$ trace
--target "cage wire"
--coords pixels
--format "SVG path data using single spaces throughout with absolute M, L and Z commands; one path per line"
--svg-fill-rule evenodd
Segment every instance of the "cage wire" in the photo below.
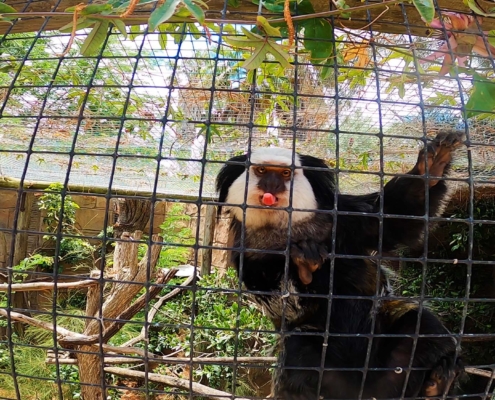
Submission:
M 448 180 L 454 194 L 442 217 L 431 218 L 423 233 L 425 246 L 420 251 L 378 252 L 368 258 L 395 270 L 393 293 L 372 295 L 374 303 L 382 297 L 417 301 L 420 309 L 431 308 L 459 342 L 456 352 L 465 361 L 467 376 L 460 385 L 461 398 L 493 399 L 495 362 L 495 178 L 495 120 L 493 114 L 493 88 L 473 88 L 473 76 L 494 77 L 493 38 L 483 30 L 481 19 L 473 19 L 468 29 L 481 52 L 453 44 L 452 35 L 466 32 L 451 26 L 453 15 L 436 4 L 436 18 L 441 27 L 428 37 L 416 36 L 410 18 L 414 5 L 398 2 L 392 7 L 402 19 L 386 23 L 404 27 L 405 34 L 381 33 L 381 20 L 368 10 L 363 18 L 352 19 L 363 29 L 346 28 L 346 21 L 330 16 L 322 19 L 334 27 L 331 41 L 333 56 L 325 74 L 303 45 L 311 39 L 298 32 L 291 60 L 293 68 L 284 68 L 270 55 L 255 71 L 242 68 L 249 51 L 230 47 L 228 39 L 242 36 L 241 27 L 252 28 L 248 23 L 224 24 L 205 35 L 200 24 L 169 24 L 152 33 L 145 25 L 128 27 L 128 36 L 110 28 L 97 56 L 80 55 L 90 29 L 78 30 L 69 54 L 60 57 L 72 34 L 48 29 L 51 17 L 45 18 L 36 32 L 15 33 L 22 20 L 14 20 L 0 38 L 0 177 L 0 399 L 160 399 L 193 397 L 218 398 L 262 398 L 270 394 L 271 373 L 279 368 L 275 343 L 289 333 L 285 324 L 277 330 L 257 306 L 228 263 L 228 216 L 216 214 L 215 178 L 227 159 L 258 147 L 277 146 L 321 158 L 336 171 L 338 191 L 351 194 L 380 193 L 391 178 L 411 170 L 425 141 L 443 129 L 465 130 L 467 147 L 457 151 Z M 466 106 L 476 90 L 489 90 L 473 118 Z M 371 369 L 371 335 L 358 396 L 364 398 L 364 380 Z M 440 75 L 443 58 L 453 59 L 453 73 Z M 317 386 L 320 393 L 324 371 L 329 369 L 322 363 Z M 334 211 L 337 220 L 350 212 Z M 338 254 L 330 250 L 333 258 L 356 257 Z M 326 324 L 325 340 L 334 335 Z M 376 216 L 384 222 L 383 207 Z M 411 355 L 406 374 L 413 370 Z M 23 11 L 36 4 L 30 0 Z

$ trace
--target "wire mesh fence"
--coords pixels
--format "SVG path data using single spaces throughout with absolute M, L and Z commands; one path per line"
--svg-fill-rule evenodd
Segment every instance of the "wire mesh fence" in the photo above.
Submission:
M 487 3 L 434 3 L 434 15 L 426 25 L 414 4 L 392 1 L 336 2 L 329 5 L 305 0 L 286 3 L 293 17 L 280 20 L 283 2 L 212 2 L 203 22 L 188 20 L 201 2 L 174 2 L 174 17 L 153 29 L 146 23 L 151 13 L 171 4 L 141 1 L 133 15 L 117 18 L 130 4 L 116 1 L 99 4 L 94 16 L 68 1 L 45 5 L 33 1 L 0 3 L 0 33 L 0 399 L 144 399 L 193 398 L 365 399 L 446 398 L 493 399 L 495 383 L 495 146 L 494 19 Z M 69 24 L 80 17 L 77 31 Z

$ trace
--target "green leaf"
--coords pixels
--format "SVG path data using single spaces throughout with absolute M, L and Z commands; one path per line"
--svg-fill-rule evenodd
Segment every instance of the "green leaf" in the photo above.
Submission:
M 254 47 L 254 52 L 242 65 L 242 67 L 248 69 L 256 69 L 262 64 L 265 59 L 267 54 L 272 54 L 277 61 L 285 68 L 290 68 L 291 66 L 288 60 L 289 56 L 288 52 L 280 45 L 273 41 L 249 31 L 243 27 L 241 28 L 246 37 L 244 38 L 235 38 L 225 37 L 224 41 L 235 47 Z
M 271 2 L 262 1 L 262 6 L 268 10 L 269 11 L 276 13 L 282 13 L 284 9 L 284 6 L 270 3 Z M 252 0 L 252 3 L 256 5 L 259 5 L 260 1 L 258 0 Z
M 260 41 L 261 40 L 251 40 L 242 38 L 238 38 L 224 37 L 223 40 L 229 44 L 234 47 L 253 47 L 257 46 Z
M 195 23 L 187 23 L 187 27 L 190 33 L 192 34 L 193 38 L 197 39 L 201 38 L 201 32 L 197 27 Z
M 87 56 L 91 56 L 96 55 L 99 51 L 102 44 L 106 38 L 107 33 L 109 25 L 109 21 L 106 20 L 97 22 L 83 43 L 80 51 L 82 55 Z
M 235 8 L 239 7 L 240 3 L 240 0 L 228 0 L 228 5 Z
M 112 23 L 126 39 L 127 36 L 127 32 L 125 24 L 122 20 L 118 19 L 115 19 L 111 20 Z
M 141 30 L 141 27 L 138 25 L 131 25 L 130 30 L 129 38 L 132 40 L 135 40 L 136 38 L 137 37 L 143 33 Z
M 469 118 L 481 114 L 495 111 L 495 81 L 491 81 L 477 74 L 473 76 L 473 90 L 469 99 L 465 106 L 467 118 Z
M 109 0 L 107 3 L 112 5 L 115 9 L 116 10 L 122 10 L 122 11 L 128 8 L 130 4 L 130 0 L 123 0 L 125 1 L 119 0 Z M 137 5 L 143 5 L 151 3 L 156 3 L 156 0 L 140 0 Z
M 285 68 L 292 68 L 292 67 L 288 60 L 289 60 L 289 53 L 280 45 L 271 40 L 267 40 L 265 45 L 269 46 L 268 52 L 273 55 L 276 60 Z
M 315 13 L 314 7 L 313 6 L 310 0 L 303 0 L 297 3 L 297 15 L 307 14 L 311 14 Z M 293 10 L 296 11 L 296 6 L 294 2 Z
M 263 44 L 258 45 L 260 46 L 255 47 L 255 49 L 253 53 L 242 65 L 243 68 L 250 69 L 256 69 L 262 64 L 266 57 L 267 51 L 268 53 L 267 47 Z
M 184 4 L 189 11 L 196 20 L 202 24 L 204 24 L 205 16 L 204 10 L 199 6 L 196 4 L 191 0 L 182 0 Z
M 267 35 L 281 37 L 280 28 L 276 28 L 270 25 L 268 20 L 262 16 L 257 16 L 257 22 L 263 29 Z
M 17 10 L 10 6 L 4 3 L 0 2 L 0 14 L 15 13 L 17 13 Z
M 495 30 L 490 30 L 489 32 L 489 36 L 487 38 L 488 42 L 493 46 L 495 46 Z
M 303 22 L 304 30 L 304 46 L 306 50 L 310 51 L 311 55 L 311 61 L 313 65 L 322 63 L 333 55 L 333 49 L 334 45 L 333 41 L 333 29 L 331 25 L 328 21 L 319 19 L 311 19 Z
M 412 0 L 415 6 L 423 20 L 428 24 L 432 22 L 434 18 L 435 12 L 434 3 L 433 5 L 433 0 Z
M 466 5 L 473 11 L 477 14 L 488 17 L 494 17 L 495 15 L 493 12 L 489 13 L 484 12 L 481 8 L 479 8 L 475 0 L 463 0 L 463 3 Z M 494 10 L 489 10 L 492 11 Z
M 150 31 L 154 31 L 157 26 L 166 21 L 174 15 L 176 9 L 180 2 L 180 0 L 166 0 L 165 3 L 153 11 L 151 15 L 148 22 Z
M 106 11 L 109 11 L 113 9 L 112 5 L 108 4 L 89 4 L 82 10 L 81 11 L 81 15 L 85 15 L 98 14 L 102 13 Z
M 95 19 L 89 19 L 85 17 L 83 17 L 77 20 L 76 31 L 87 28 L 93 25 L 97 22 Z M 72 32 L 73 22 L 70 22 L 59 29 L 60 32 L 64 33 L 68 33 Z
M 345 0 L 335 0 L 334 3 L 338 9 L 342 10 L 349 9 L 350 7 L 346 2 Z M 351 18 L 351 12 L 344 12 L 339 15 L 344 18 Z

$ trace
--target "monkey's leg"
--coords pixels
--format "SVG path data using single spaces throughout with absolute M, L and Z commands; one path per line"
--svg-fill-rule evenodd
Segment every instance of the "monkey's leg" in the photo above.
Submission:
M 313 273 L 320 268 L 328 256 L 328 248 L 323 244 L 310 239 L 291 244 L 290 255 L 292 260 L 297 267 L 300 280 L 305 285 L 312 283 Z
M 428 377 L 425 379 L 421 396 L 429 399 L 436 398 L 440 398 L 445 394 L 447 395 L 452 393 L 455 386 L 455 382 L 465 370 L 461 360 L 458 357 L 454 364 L 454 355 L 451 356 L 447 356 L 440 359 L 438 363 L 431 371 Z
M 398 300 L 383 301 L 378 317 L 383 329 L 382 333 L 395 336 L 386 338 L 377 338 L 375 344 L 377 354 L 387 354 L 385 366 L 389 368 L 399 368 L 403 371 L 394 376 L 384 375 L 385 380 L 379 384 L 383 385 L 388 380 L 396 379 L 398 387 L 402 387 L 405 377 L 405 371 L 411 363 L 414 368 L 410 373 L 407 381 L 406 396 L 414 398 L 435 395 L 439 392 L 442 396 L 444 389 L 448 391 L 462 369 L 462 363 L 454 364 L 454 358 L 456 347 L 456 341 L 451 337 L 447 336 L 449 332 L 432 312 L 424 307 L 420 315 L 417 304 Z M 414 335 L 418 323 L 420 336 L 414 346 Z

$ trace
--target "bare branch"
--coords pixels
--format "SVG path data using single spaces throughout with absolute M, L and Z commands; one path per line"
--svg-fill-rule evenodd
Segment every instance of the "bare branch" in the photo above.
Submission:
M 39 291 L 52 290 L 55 288 L 59 289 L 78 288 L 83 288 L 99 284 L 97 280 L 83 280 L 82 281 L 68 282 L 48 282 L 26 283 L 9 284 L 5 283 L 0 285 L 0 292 L 5 292 L 9 290 L 9 286 L 12 292 Z
M 195 277 L 196 276 L 192 275 L 184 282 L 179 286 L 181 287 L 176 288 L 167 294 L 161 297 L 152 307 L 149 311 L 146 319 L 146 323 L 151 323 L 154 317 L 160 308 L 164 303 L 177 295 L 181 292 L 192 283 Z M 132 346 L 140 341 L 145 339 L 145 327 L 143 326 L 142 330 L 138 336 L 122 344 L 122 347 Z
M 465 371 L 468 373 L 476 375 L 481 376 L 492 379 L 494 376 L 495 378 L 495 371 L 492 371 L 492 372 L 476 368 L 465 368 Z
M 193 357 L 192 359 L 188 357 L 158 357 L 148 357 L 146 362 L 158 364 L 235 364 L 273 364 L 277 362 L 277 357 L 236 357 L 234 360 L 234 357 Z M 104 357 L 104 364 L 140 364 L 145 362 L 144 358 L 128 357 Z M 77 365 L 77 360 L 68 358 L 59 358 L 57 363 L 64 364 Z M 46 364 L 56 364 L 55 358 L 49 356 L 46 360 Z M 132 351 L 137 351 L 134 347 Z
M 47 330 L 52 331 L 56 330 L 57 335 L 64 336 L 69 336 L 77 338 L 86 338 L 86 336 L 75 332 L 70 331 L 62 327 L 57 325 L 55 330 L 54 324 L 49 323 L 27 316 L 23 314 L 12 311 L 10 313 L 7 310 L 0 308 L 0 316 L 8 318 L 9 314 L 11 319 L 25 323 L 34 326 Z
M 178 271 L 177 269 L 163 270 L 156 279 L 155 285 L 150 288 L 148 292 L 148 297 L 145 293 L 138 298 L 138 299 L 119 315 L 115 319 L 117 321 L 112 321 L 104 331 L 102 335 L 102 342 L 107 342 L 112 337 L 121 329 L 123 325 L 130 321 L 145 305 L 147 301 L 153 300 L 159 293 L 162 289 L 161 285 L 167 282 L 175 276 Z M 85 345 L 89 345 L 97 343 L 100 341 L 98 335 L 85 336 L 88 339 L 68 337 L 59 340 L 60 345 L 64 346 Z
M 166 376 L 154 373 L 148 373 L 117 367 L 108 367 L 104 368 L 105 372 L 137 379 L 142 379 L 146 378 L 150 381 L 164 384 L 169 386 L 176 387 L 202 395 L 207 396 L 213 399 L 224 400 L 228 398 L 239 400 L 247 400 L 246 398 L 236 397 L 229 393 L 211 388 L 201 384 L 184 379 Z

